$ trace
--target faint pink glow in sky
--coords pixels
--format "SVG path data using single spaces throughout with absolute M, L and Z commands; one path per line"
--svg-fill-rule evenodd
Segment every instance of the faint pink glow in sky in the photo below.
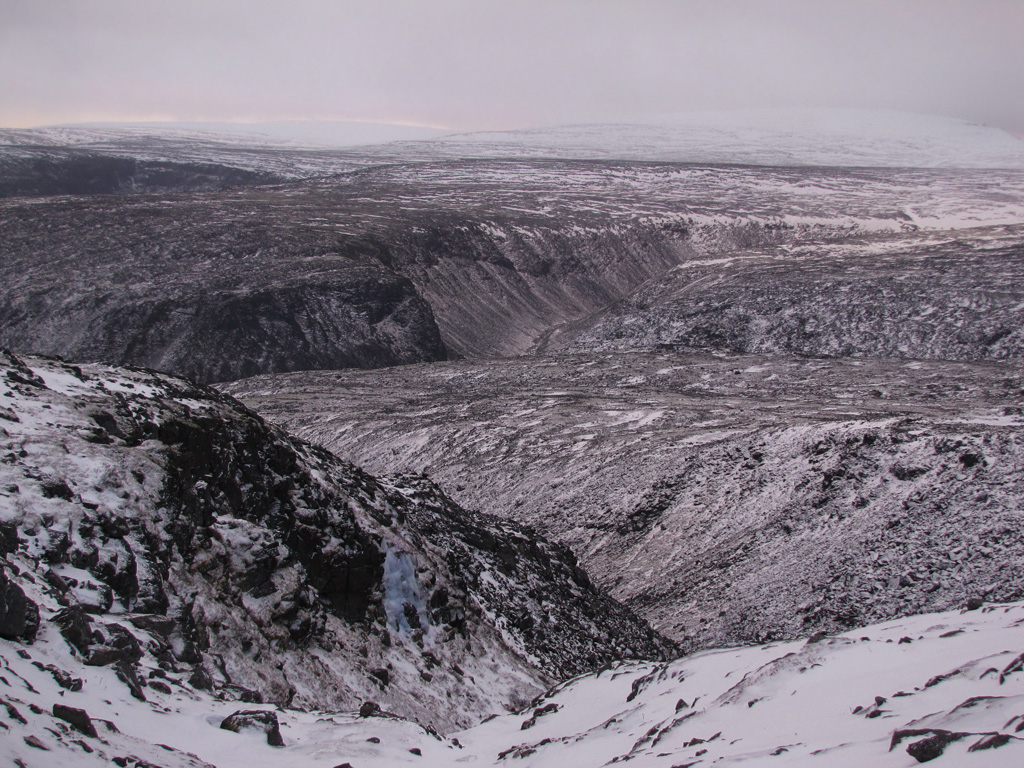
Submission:
M 952 115 L 1024 132 L 1024 3 L 1019 0 L 645 0 L 291 0 L 287 3 L 259 0 L 0 0 L 0 125 L 17 126 L 76 121 L 141 119 L 226 120 L 333 119 L 391 121 L 468 130 L 594 120 L 627 120 L 633 115 L 712 109 L 787 106 L 843 106 L 895 109 Z

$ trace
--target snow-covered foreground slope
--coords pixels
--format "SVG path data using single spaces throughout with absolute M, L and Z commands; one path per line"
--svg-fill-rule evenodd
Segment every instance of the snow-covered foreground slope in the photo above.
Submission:
M 601 766 L 627 760 L 638 766 L 825 766 L 829 768 L 914 765 L 931 754 L 939 766 L 1018 766 L 1024 763 L 1024 687 L 1024 605 L 1017 603 L 972 611 L 916 616 L 839 635 L 789 643 L 709 651 L 666 664 L 625 664 L 560 685 L 520 716 L 505 715 L 457 736 L 471 753 L 502 748 L 505 764 L 528 766 Z
M 443 738 L 407 721 L 352 712 L 308 711 L 220 700 L 170 676 L 151 677 L 145 701 L 134 700 L 111 668 L 84 665 L 59 637 L 44 634 L 31 647 L 0 638 L 0 758 L 22 767 L 134 765 L 168 768 L 248 768 L 265 765 L 277 768 L 504 765 L 595 768 L 624 760 L 635 766 L 821 766 L 825 768 L 906 767 L 930 756 L 936 766 L 1016 767 L 1024 763 L 1024 740 L 1018 730 L 1024 722 L 1024 604 L 1016 603 L 904 619 L 835 636 L 770 645 L 713 650 L 668 663 L 617 663 L 599 672 L 563 682 L 517 714 L 507 714 Z M 238 710 L 273 714 L 283 746 L 269 746 L 267 734 L 258 727 L 231 732 L 220 725 Z M 94 736 L 75 729 L 65 718 L 73 719 Z M 46 602 L 39 588 L 29 593 Z

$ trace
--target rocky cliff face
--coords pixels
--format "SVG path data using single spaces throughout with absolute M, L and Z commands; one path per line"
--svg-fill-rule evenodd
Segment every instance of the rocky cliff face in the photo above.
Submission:
M 142 365 L 186 374 L 204 381 L 231 379 L 268 370 L 378 366 L 446 358 L 446 353 L 430 309 L 409 280 L 353 252 L 351 256 L 332 232 L 281 231 L 271 211 L 255 220 L 251 212 L 200 199 L 126 203 L 108 198 L 63 199 L 44 204 L 49 212 L 41 219 L 31 203 L 13 204 L 3 224 L 10 281 L 0 303 L 3 343 L 18 348 L 88 360 Z
M 957 235 L 928 239 L 913 232 L 1019 222 L 1024 205 L 1024 175 L 1018 172 L 735 168 L 615 162 L 538 160 L 393 163 L 323 179 L 181 196 L 84 197 L 0 202 L 0 274 L 7 287 L 0 299 L 0 342 L 18 351 L 56 354 L 79 360 L 144 365 L 216 382 L 266 372 L 384 366 L 461 357 L 516 355 L 527 351 L 620 348 L 622 343 L 836 354 L 935 356 L 1015 356 L 1020 303 L 1005 285 L 1018 278 L 1019 235 L 995 229 L 971 231 L 970 240 L 1001 241 L 959 260 Z M 999 282 L 984 273 L 995 258 L 1000 262 Z
M 214 690 L 222 698 L 354 711 L 366 700 L 439 729 L 467 723 L 487 712 L 518 706 L 553 681 L 622 657 L 661 656 L 672 647 L 626 610 L 595 590 L 570 553 L 523 528 L 462 510 L 426 479 L 412 476 L 382 482 L 320 450 L 290 438 L 222 394 L 149 371 L 74 366 L 4 353 L 0 395 L 3 453 L 0 519 L 4 535 L 3 636 L 29 642 L 36 634 L 67 639 L 83 663 L 113 668 L 142 699 L 147 678 Z

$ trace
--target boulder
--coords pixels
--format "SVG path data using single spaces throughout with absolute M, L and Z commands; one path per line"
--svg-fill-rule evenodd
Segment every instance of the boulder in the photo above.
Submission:
M 220 728 L 238 733 L 243 730 L 254 729 L 262 731 L 266 734 L 267 742 L 270 746 L 281 747 L 285 745 L 281 735 L 277 716 L 274 712 L 259 710 L 241 710 L 232 714 L 222 721 Z
M 135 664 L 142 656 L 142 649 L 137 639 L 127 630 L 117 624 L 106 624 L 96 633 L 102 638 L 98 645 L 92 647 L 85 661 L 88 666 L 104 666 L 116 663 Z
M 97 733 L 90 717 L 85 710 L 56 703 L 52 706 L 52 714 L 56 717 L 67 722 L 76 730 L 85 735 L 93 738 L 97 738 Z
M 28 642 L 33 641 L 38 628 L 38 608 L 34 602 L 26 596 L 21 587 L 11 581 L 0 567 L 0 637 L 10 640 L 22 640 Z
M 170 636 L 174 631 L 176 627 L 176 622 L 171 618 L 165 616 L 150 614 L 141 614 L 129 618 L 130 623 L 137 628 L 141 630 L 150 632 L 166 638 Z
M 89 647 L 93 641 L 93 630 L 91 621 L 81 606 L 73 605 L 60 611 L 53 617 L 53 621 L 66 641 L 82 654 L 87 654 Z

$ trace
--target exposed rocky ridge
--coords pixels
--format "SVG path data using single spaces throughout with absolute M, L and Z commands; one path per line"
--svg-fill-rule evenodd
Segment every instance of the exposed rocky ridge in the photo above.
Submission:
M 222 698 L 351 711 L 367 700 L 436 728 L 450 729 L 492 711 L 519 706 L 552 682 L 622 657 L 661 656 L 673 648 L 622 607 L 595 591 L 566 548 L 547 543 L 525 528 L 462 510 L 423 477 L 379 481 L 324 451 L 294 440 L 220 393 L 152 372 L 65 364 L 4 353 L 0 395 L 3 452 L 0 515 L 4 537 L 5 595 L 15 587 L 34 597 L 40 613 L 35 630 L 24 622 L 3 634 L 29 641 L 36 632 L 49 642 L 63 635 L 83 663 L 115 668 L 126 686 L 144 699 L 146 679 L 212 689 Z
M 998 364 L 641 353 L 453 363 L 369 372 L 337 372 L 260 378 L 228 385 L 228 390 L 279 423 L 376 472 L 408 468 L 431 473 L 459 502 L 531 524 L 574 549 L 597 582 L 689 648 L 798 636 L 959 605 L 971 597 L 1018 599 L 1024 586 L 1015 565 L 1024 554 L 1019 537 L 1024 386 L 1019 370 Z
M 610 162 L 478 161 L 392 165 L 364 169 L 330 179 L 178 197 L 19 199 L 0 202 L 1 275 L 6 287 L 0 300 L 0 342 L 18 351 L 54 354 L 81 360 L 145 365 L 214 382 L 260 373 L 316 368 L 373 367 L 465 356 L 513 355 L 545 342 L 552 329 L 597 313 L 677 266 L 695 261 L 768 253 L 796 275 L 811 263 L 800 256 L 813 249 L 823 262 L 852 237 L 862 255 L 910 247 L 890 239 L 893 232 L 1019 222 L 1024 206 L 1024 174 L 1011 171 L 764 169 Z M 991 336 L 988 319 L 966 312 L 961 330 L 970 338 Z M 921 296 L 909 290 L 894 298 L 897 317 L 923 311 Z M 717 306 L 726 305 L 739 288 L 723 281 Z M 904 355 L 929 356 L 929 347 L 916 341 Z M 1007 308 L 1009 323 L 1020 310 Z

